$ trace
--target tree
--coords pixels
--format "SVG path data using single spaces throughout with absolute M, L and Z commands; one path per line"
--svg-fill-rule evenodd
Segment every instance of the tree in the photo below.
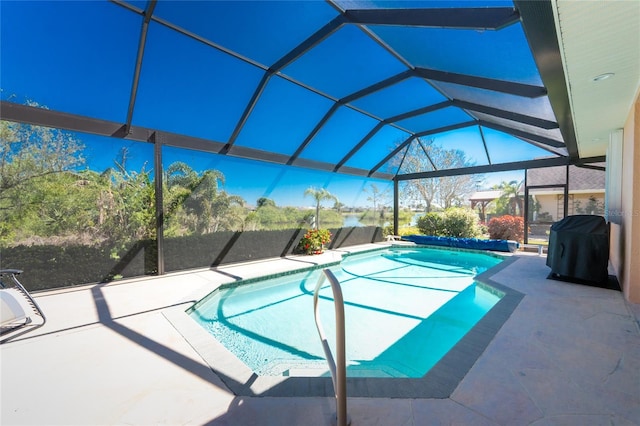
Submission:
M 496 212 L 499 214 L 509 214 L 513 216 L 523 216 L 524 212 L 523 200 L 523 196 L 518 193 L 523 182 L 514 181 L 507 182 L 503 181 L 500 185 L 494 186 L 494 189 L 498 189 L 502 191 L 502 194 L 496 204 Z
M 379 205 L 381 209 L 380 215 L 382 220 L 384 213 L 384 205 L 388 202 L 389 190 L 387 189 L 382 191 L 378 188 L 376 184 L 372 183 L 370 185 L 370 190 L 371 196 L 368 197 L 367 200 L 372 202 L 373 206 L 373 211 L 374 217 L 378 207 Z M 365 192 L 368 192 L 365 188 Z
M 424 202 L 425 212 L 431 212 L 434 206 L 434 202 L 438 189 L 438 179 L 437 178 L 433 179 L 419 179 L 411 182 L 408 186 L 409 190 L 413 189 L 422 199 Z
M 98 221 L 100 233 L 107 239 L 120 245 L 124 245 L 131 240 L 135 240 L 155 238 L 155 189 L 151 175 L 145 162 L 139 172 L 129 169 L 127 163 L 129 156 L 129 148 L 122 148 L 114 162 L 114 166 L 97 176 L 96 183 L 99 188 L 97 203 L 99 214 Z
M 331 200 L 338 201 L 337 197 L 324 188 L 318 189 L 313 187 L 309 187 L 304 191 L 304 196 L 310 195 L 316 202 L 316 212 L 315 217 L 314 228 L 317 229 L 319 228 L 319 215 L 321 202 L 325 200 Z
M 26 124 L 0 121 L 0 199 L 11 195 L 8 191 L 17 189 L 33 181 L 48 175 L 76 170 L 83 165 L 85 161 L 81 154 L 84 146 L 75 136 L 68 132 L 61 130 Z
M 475 189 L 475 182 L 479 177 L 475 175 L 460 175 L 445 177 L 418 179 L 407 181 L 404 187 L 404 196 L 411 198 L 419 197 L 424 200 L 426 213 L 432 211 L 436 202 L 443 208 L 447 208 L 462 205 L 466 199 Z M 399 165 L 403 173 L 419 173 L 429 171 L 462 168 L 476 164 L 467 158 L 464 151 L 457 149 L 446 149 L 435 143 L 434 139 L 426 141 L 416 139 L 408 148 L 404 157 Z
M 538 201 L 534 195 L 529 195 L 528 203 L 529 207 L 528 214 L 528 221 L 533 221 L 538 220 L 538 216 L 540 212 L 541 207 L 541 203 Z
M 346 206 L 346 205 L 342 203 L 337 200 L 334 203 L 333 209 L 340 213 Z
M 64 232 L 79 222 L 86 219 L 90 206 L 85 198 L 81 200 L 76 196 L 82 193 L 82 189 L 74 183 L 80 179 L 77 171 L 85 162 L 82 153 L 84 146 L 80 140 L 72 133 L 57 129 L 0 120 L 0 243 L 11 243 L 18 239 L 31 237 L 37 232 L 47 236 L 59 230 Z M 64 195 L 71 195 L 71 200 L 65 199 Z
M 176 161 L 167 168 L 164 179 L 166 186 L 164 204 L 166 220 L 170 222 L 172 233 L 179 235 L 186 233 L 209 233 L 221 230 L 230 230 L 243 228 L 243 221 L 242 213 L 238 208 L 244 206 L 244 201 L 240 196 L 231 195 L 220 189 L 220 184 L 224 184 L 224 176 L 220 171 L 212 169 L 198 173 L 185 163 Z
M 258 230 L 260 222 L 256 212 L 249 212 L 245 217 L 243 222 L 242 225 L 242 231 L 254 231 Z
M 403 188 L 403 196 L 414 199 L 419 197 L 424 200 L 426 213 L 432 211 L 434 202 L 438 191 L 438 179 L 416 179 L 406 182 Z M 433 167 L 421 146 L 419 143 L 414 142 L 409 148 L 402 164 L 402 173 L 414 173 L 433 170 Z M 434 140 L 430 140 L 426 144 L 432 144 Z
M 256 206 L 257 204 L 257 208 L 265 207 L 268 206 L 272 207 L 276 207 L 276 205 L 275 201 L 265 197 L 260 197 L 257 201 Z
M 447 209 L 456 206 L 461 206 L 471 193 L 475 192 L 475 182 L 478 176 L 472 175 L 459 175 L 438 178 L 438 197 L 441 207 Z M 475 164 L 467 159 L 464 151 L 456 149 L 445 150 L 440 148 L 433 150 L 432 159 L 439 169 L 453 169 L 471 166 Z
M 208 233 L 226 230 L 240 230 L 243 224 L 244 203 L 244 199 L 239 196 L 226 193 L 226 191 L 219 191 L 211 204 L 209 212 L 210 218 L 205 227 L 201 228 L 201 232 Z
M 108 241 L 114 251 L 134 240 L 155 237 L 155 192 L 150 172 L 144 165 L 140 171 L 127 170 L 128 149 L 123 149 L 115 160 L 114 165 L 101 173 L 93 170 L 80 170 L 85 162 L 83 155 L 84 144 L 72 134 L 61 130 L 28 125 L 2 122 L 0 128 L 2 142 L 0 146 L 0 209 L 0 238 L 3 243 L 31 243 L 35 241 L 57 244 L 73 243 L 98 244 Z

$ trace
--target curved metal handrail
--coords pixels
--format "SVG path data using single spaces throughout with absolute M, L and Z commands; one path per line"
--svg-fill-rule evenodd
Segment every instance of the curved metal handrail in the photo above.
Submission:
M 339 282 L 333 273 L 328 269 L 324 269 L 318 280 L 314 292 L 314 312 L 316 325 L 330 370 L 336 398 L 336 408 L 337 426 L 346 426 L 351 423 L 347 415 L 346 372 L 345 337 L 345 326 L 344 303 L 341 287 Z M 334 297 L 334 302 L 336 322 L 336 338 L 337 366 L 327 340 L 322 326 L 318 307 L 319 295 L 319 291 L 325 278 L 329 281 Z

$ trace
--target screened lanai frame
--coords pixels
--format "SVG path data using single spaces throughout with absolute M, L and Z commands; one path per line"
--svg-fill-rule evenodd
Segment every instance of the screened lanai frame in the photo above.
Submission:
M 398 228 L 398 183 L 409 180 L 604 161 L 603 157 L 580 159 L 550 1 L 405 1 L 331 0 L 323 2 L 252 3 L 249 10 L 245 2 L 128 2 L 116 0 L 107 3 L 87 2 L 88 7 L 117 8 L 117 13 L 137 23 L 138 36 L 126 46 L 131 74 L 119 105 L 119 114 L 84 111 L 82 101 L 48 105 L 47 109 L 19 104 L 2 94 L 2 119 L 154 144 L 159 257 L 162 257 L 162 145 L 279 164 L 394 181 L 394 229 Z M 148 59 L 164 53 L 154 40 L 167 40 L 196 45 L 216 58 L 204 63 L 230 80 L 218 81 L 208 89 L 222 91 L 223 86 L 238 84 L 243 94 L 234 97 L 223 90 L 219 107 L 233 110 L 236 118 L 219 125 L 209 114 L 192 119 L 198 126 L 180 128 L 178 109 L 187 105 L 192 113 L 204 104 L 163 105 L 165 111 L 156 118 L 144 109 L 158 100 L 162 82 L 149 83 Z M 432 161 L 428 170 L 403 174 L 402 161 L 412 145 L 420 147 L 428 158 L 423 139 L 463 129 L 476 129 L 487 157 L 474 166 L 440 170 Z M 544 154 L 543 158 L 498 163 L 492 160 L 485 135 L 485 130 L 497 131 Z M 327 146 L 346 125 L 355 128 L 350 140 Z M 260 38 L 272 42 L 278 32 L 281 43 L 271 50 L 258 48 Z M 287 139 L 291 121 L 304 121 L 305 127 L 296 130 L 295 138 Z M 11 71 L 19 72 L 19 64 L 3 66 L 3 75 L 11 82 Z M 207 18 L 213 19 L 217 11 L 229 24 L 218 21 L 219 33 Z M 272 103 L 283 97 L 295 100 L 290 104 Z M 208 120 L 216 122 L 215 129 L 202 128 Z M 245 31 L 246 38 L 234 37 L 233 31 Z M 171 69 L 171 59 L 164 57 L 162 64 Z M 3 45 L 12 41 L 4 34 Z M 265 142 L 255 135 L 273 139 Z M 265 132 L 267 123 L 274 132 Z M 490 38 L 491 44 L 478 41 Z

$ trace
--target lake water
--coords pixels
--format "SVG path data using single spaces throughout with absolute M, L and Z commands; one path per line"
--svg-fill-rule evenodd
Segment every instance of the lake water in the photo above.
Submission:
M 343 227 L 360 227 L 367 226 L 359 221 L 359 214 L 354 214 L 352 215 L 348 215 L 344 217 Z M 425 214 L 421 212 L 422 213 L 417 213 L 413 215 L 409 226 L 416 226 L 419 217 Z
M 359 221 L 359 215 L 355 214 L 353 215 L 348 215 L 344 217 L 343 227 L 361 227 L 366 226 Z

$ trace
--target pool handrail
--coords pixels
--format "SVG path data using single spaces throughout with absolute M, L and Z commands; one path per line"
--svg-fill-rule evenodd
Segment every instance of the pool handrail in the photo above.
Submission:
M 345 337 L 345 326 L 344 301 L 340 284 L 338 280 L 332 272 L 328 269 L 324 269 L 319 278 L 314 291 L 314 313 L 316 326 L 330 370 L 336 398 L 336 422 L 337 426 L 346 426 L 351 423 L 347 413 L 346 372 Z M 333 293 L 336 323 L 336 344 L 337 366 L 335 361 L 322 326 L 318 307 L 319 295 L 319 291 L 326 278 L 329 282 Z

